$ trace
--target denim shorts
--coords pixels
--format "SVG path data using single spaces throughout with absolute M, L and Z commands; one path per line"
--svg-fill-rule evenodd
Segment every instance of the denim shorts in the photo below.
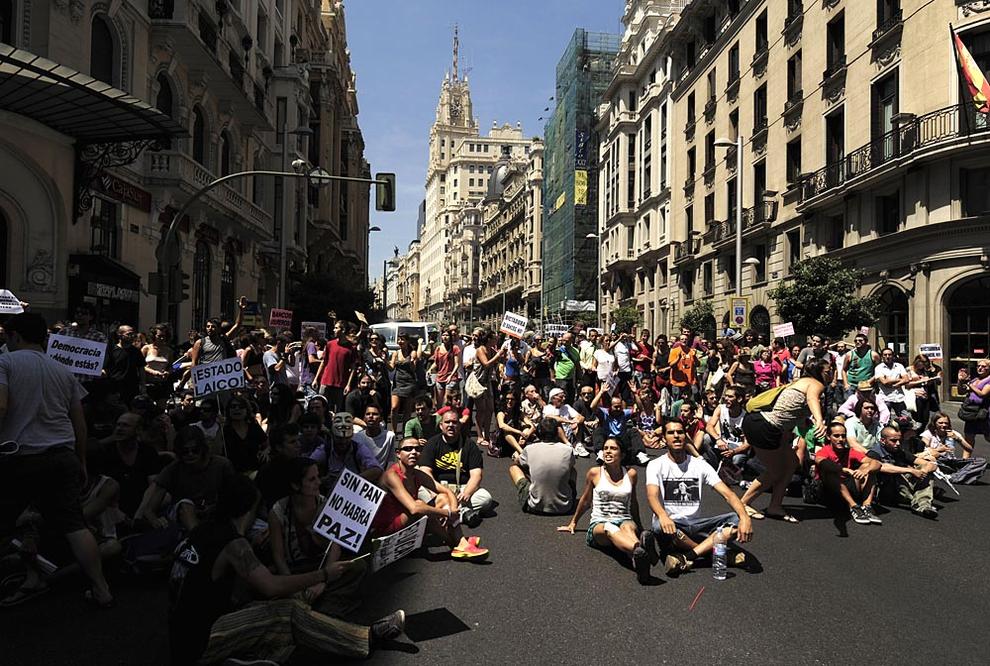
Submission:
M 677 527 L 693 539 L 705 539 L 717 529 L 722 526 L 738 526 L 739 518 L 737 514 L 733 512 L 729 512 L 708 517 L 697 516 L 673 521 Z
M 611 524 L 620 527 L 627 522 L 633 522 L 629 519 L 617 519 L 613 520 L 599 521 L 589 524 L 586 535 L 586 541 L 587 545 L 596 548 L 600 547 L 598 543 L 595 542 L 593 535 L 594 528 L 600 524 Z

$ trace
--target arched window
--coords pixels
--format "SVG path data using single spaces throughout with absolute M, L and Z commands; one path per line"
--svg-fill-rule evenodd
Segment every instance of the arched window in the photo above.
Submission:
M 714 342 L 717 338 L 717 326 L 715 318 L 713 315 L 709 315 L 705 320 L 701 331 L 695 332 L 701 334 L 703 338 Z
M 192 139 L 192 155 L 194 160 L 205 167 L 208 167 L 206 153 L 207 140 L 206 135 L 206 125 L 204 116 L 202 110 L 198 107 L 194 107 L 193 112 L 194 116 L 193 120 Z
M 14 37 L 15 31 L 14 27 L 15 13 L 13 0 L 0 0 L 0 41 L 12 45 L 14 44 Z
M 881 314 L 875 336 L 875 349 L 879 351 L 886 347 L 891 347 L 894 351 L 896 356 L 901 357 L 907 356 L 910 352 L 908 333 L 909 329 L 908 298 L 903 291 L 895 287 L 889 287 L 880 294 Z
M 155 105 L 157 109 L 166 115 L 173 117 L 174 109 L 174 97 L 172 87 L 168 79 L 164 73 L 159 73 L 156 79 L 158 90 Z M 163 147 L 167 149 L 171 149 L 171 140 L 167 138 L 160 140 Z
M 119 70 L 117 63 L 118 57 L 114 34 L 105 16 L 98 15 L 93 18 L 91 29 L 91 59 L 90 74 L 93 78 L 113 86 L 117 86 L 116 74 Z
M 204 326 L 209 315 L 210 307 L 211 261 L 210 248 L 204 240 L 197 241 L 194 258 L 192 327 Z
M 231 173 L 231 150 L 230 137 L 227 131 L 223 130 L 220 135 L 219 158 L 219 176 L 224 176 Z
M 233 317 L 236 312 L 235 302 L 236 284 L 236 259 L 232 250 L 228 249 L 225 253 L 221 275 L 220 290 L 220 298 L 221 316 L 229 317 Z
M 769 344 L 771 332 L 770 317 L 769 313 L 764 306 L 758 305 L 752 309 L 750 316 L 750 326 L 760 337 L 760 342 L 764 344 Z
M 990 275 L 986 274 L 958 285 L 946 302 L 949 326 L 947 367 L 944 374 L 947 384 L 956 378 L 960 368 L 968 368 L 971 376 L 975 373 L 976 361 L 990 356 L 990 301 L 985 297 L 990 291 Z M 952 397 L 963 398 L 954 394 Z

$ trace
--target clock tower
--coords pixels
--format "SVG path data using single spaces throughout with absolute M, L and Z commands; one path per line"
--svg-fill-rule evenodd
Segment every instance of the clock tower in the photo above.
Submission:
M 461 77 L 459 69 L 459 35 L 457 25 L 454 29 L 452 70 L 447 73 L 443 80 L 434 123 L 430 133 L 430 169 L 445 170 L 458 145 L 467 137 L 477 137 L 480 131 L 474 116 L 467 76 Z

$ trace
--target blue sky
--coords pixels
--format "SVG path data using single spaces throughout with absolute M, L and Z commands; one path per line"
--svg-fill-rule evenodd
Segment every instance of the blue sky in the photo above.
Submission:
M 525 136 L 543 136 L 543 111 L 554 92 L 556 64 L 575 28 L 620 33 L 624 0 L 348 0 L 345 6 L 346 28 L 353 69 L 357 75 L 359 119 L 366 145 L 366 155 L 374 172 L 391 171 L 397 174 L 397 211 L 392 213 L 371 212 L 371 223 L 384 229 L 370 236 L 370 268 L 371 279 L 381 275 L 383 261 L 392 256 L 393 245 L 404 252 L 414 236 L 418 205 L 423 198 L 429 128 L 433 122 L 442 79 L 451 66 L 452 34 L 455 22 L 460 26 L 460 70 L 469 69 L 472 99 L 482 133 L 486 133 L 493 122 L 522 122 Z

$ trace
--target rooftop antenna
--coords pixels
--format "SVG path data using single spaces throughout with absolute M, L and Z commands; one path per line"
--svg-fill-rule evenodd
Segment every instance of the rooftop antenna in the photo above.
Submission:
M 457 81 L 459 77 L 458 66 L 459 42 L 458 25 L 454 24 L 453 49 L 453 80 Z

